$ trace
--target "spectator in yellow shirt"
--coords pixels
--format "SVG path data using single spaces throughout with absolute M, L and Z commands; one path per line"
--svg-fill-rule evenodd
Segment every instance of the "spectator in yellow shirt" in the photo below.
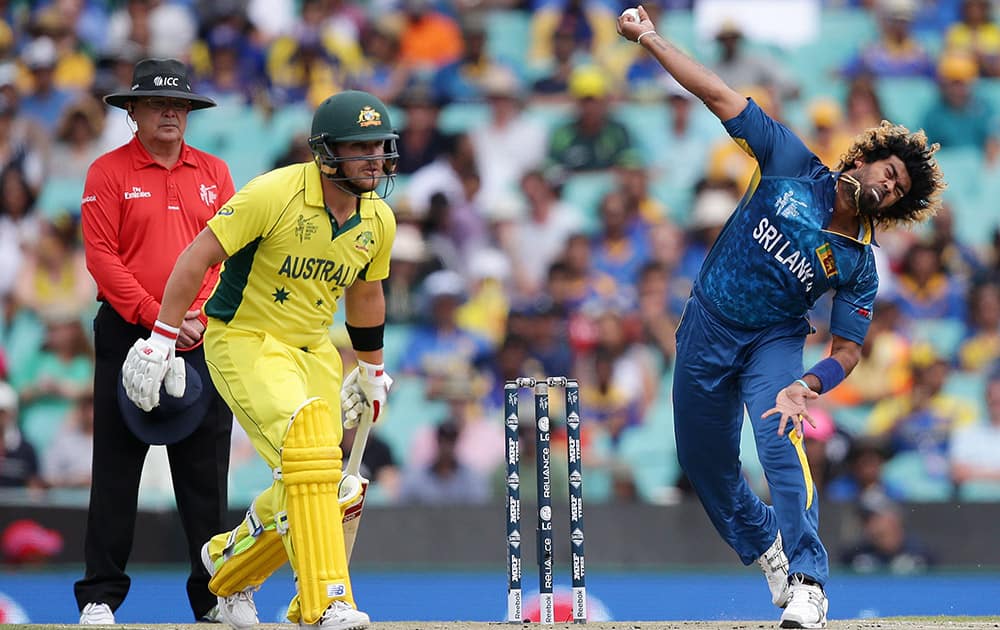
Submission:
M 947 454 L 952 433 L 959 428 L 974 423 L 977 418 L 976 411 L 968 401 L 948 394 L 943 389 L 950 371 L 949 364 L 928 345 L 919 345 L 912 350 L 910 363 L 913 383 L 910 391 L 883 401 L 876 405 L 869 419 L 868 433 L 875 436 L 885 436 L 889 438 L 891 448 L 895 453 L 917 451 L 934 458 L 943 458 Z
M 975 56 L 979 67 L 979 74 L 983 77 L 1000 77 L 1000 26 L 993 22 L 990 0 L 964 0 L 961 10 L 961 20 L 950 27 L 945 35 L 945 47 L 949 52 L 970 53 Z

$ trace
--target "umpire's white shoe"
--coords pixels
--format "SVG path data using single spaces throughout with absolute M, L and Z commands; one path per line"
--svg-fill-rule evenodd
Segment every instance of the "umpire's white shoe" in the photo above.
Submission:
M 365 613 L 357 610 L 348 603 L 340 600 L 334 600 L 324 612 L 316 624 L 304 624 L 300 622 L 300 628 L 317 628 L 321 630 L 363 630 L 369 626 L 370 620 L 369 616 Z
M 772 544 L 757 561 L 763 572 L 767 581 L 772 597 L 773 604 L 780 608 L 785 608 L 788 603 L 790 591 L 789 582 L 789 562 L 783 550 L 782 536 L 780 530 Z
M 88 603 L 83 609 L 80 617 L 79 624 L 84 625 L 112 625 L 116 623 L 114 615 L 109 606 L 104 603 Z
M 225 597 L 221 596 L 217 597 L 218 602 L 217 609 L 219 621 L 229 625 L 238 630 L 244 630 L 259 624 L 258 616 L 253 597 L 256 587 L 248 587 L 248 588 Z M 204 543 L 201 552 L 203 564 L 210 575 L 214 575 L 215 566 L 210 556 L 208 543 Z
M 781 617 L 780 628 L 823 629 L 827 627 L 827 621 L 828 601 L 822 588 L 817 585 L 804 583 L 800 575 L 796 574 L 792 579 L 790 587 L 791 595 L 787 606 Z

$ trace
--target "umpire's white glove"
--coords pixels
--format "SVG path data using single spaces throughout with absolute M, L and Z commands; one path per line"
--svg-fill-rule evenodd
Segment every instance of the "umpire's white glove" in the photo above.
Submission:
M 122 379 L 124 388 L 129 399 L 146 412 L 150 411 L 159 404 L 160 386 L 162 382 L 168 395 L 179 398 L 184 395 L 186 383 L 186 369 L 182 358 L 175 356 L 175 346 L 179 329 L 167 325 L 157 320 L 150 338 L 137 340 L 129 350 L 122 368 Z
M 388 393 L 393 381 L 384 370 L 384 365 L 367 363 L 359 360 L 358 365 L 344 380 L 341 391 L 341 400 L 344 427 L 349 429 L 357 426 L 364 415 L 368 415 L 372 423 L 377 422 L 385 405 Z

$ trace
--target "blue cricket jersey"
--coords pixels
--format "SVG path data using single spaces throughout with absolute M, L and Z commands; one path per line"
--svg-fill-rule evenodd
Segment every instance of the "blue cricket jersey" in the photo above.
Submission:
M 750 99 L 741 114 L 723 124 L 735 141 L 758 162 L 758 169 L 748 190 L 705 259 L 693 291 L 723 320 L 741 328 L 758 329 L 805 316 L 821 295 L 834 289 L 830 332 L 860 344 L 864 341 L 871 319 L 878 281 L 872 249 L 874 225 L 866 221 L 857 239 L 826 230 L 833 213 L 836 184 L 839 173 L 831 172 L 792 132 L 766 114 Z

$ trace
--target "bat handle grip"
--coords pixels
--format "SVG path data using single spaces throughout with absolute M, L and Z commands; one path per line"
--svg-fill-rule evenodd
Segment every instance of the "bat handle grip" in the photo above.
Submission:
M 362 418 L 356 430 L 351 450 L 346 467 L 344 470 L 344 475 L 359 476 L 361 464 L 363 456 L 373 423 L 371 419 Z

